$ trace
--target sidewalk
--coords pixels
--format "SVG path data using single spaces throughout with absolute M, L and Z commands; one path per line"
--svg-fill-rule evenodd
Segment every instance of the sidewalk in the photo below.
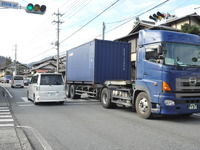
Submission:
M 22 129 L 17 127 L 17 123 L 13 122 L 12 124 L 8 124 L 4 123 L 6 122 L 5 117 L 6 119 L 6 115 L 5 115 L 9 108 L 9 110 L 11 110 L 10 106 L 8 102 L 8 100 L 7 95 L 5 90 L 0 86 L 0 149 L 3 150 L 32 150 L 31 146 L 23 130 Z M 12 111 L 11 111 L 11 115 L 13 116 Z

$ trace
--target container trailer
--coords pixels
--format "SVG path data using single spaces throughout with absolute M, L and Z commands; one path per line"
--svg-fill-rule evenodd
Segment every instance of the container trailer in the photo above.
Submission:
M 145 118 L 151 118 L 154 114 L 181 115 L 188 116 L 200 112 L 200 37 L 196 35 L 182 33 L 178 32 L 158 30 L 140 30 L 139 35 L 138 48 L 137 53 L 135 79 L 131 81 L 131 47 L 130 43 L 117 41 L 95 40 L 67 51 L 66 58 L 66 89 L 67 97 L 71 97 L 73 99 L 78 98 L 85 93 L 90 97 L 99 98 L 104 108 L 111 108 L 117 105 L 123 105 L 127 107 L 130 107 L 137 112 L 140 117 Z

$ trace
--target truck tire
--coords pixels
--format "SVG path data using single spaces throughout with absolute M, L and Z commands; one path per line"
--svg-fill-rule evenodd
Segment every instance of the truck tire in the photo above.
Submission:
M 78 99 L 82 96 L 80 95 L 75 94 L 75 91 L 77 86 L 73 85 L 71 85 L 70 88 L 70 97 L 73 99 Z
M 67 98 L 70 98 L 70 84 L 67 84 L 66 87 L 66 94 Z
M 151 107 L 151 103 L 149 98 L 147 94 L 148 93 L 142 92 L 140 93 L 139 94 L 136 99 L 136 103 L 134 104 L 137 106 L 135 106 L 137 114 L 142 118 L 147 119 L 148 119 L 152 118 Z
M 103 107 L 106 108 L 112 108 L 113 106 L 112 102 L 111 101 L 111 94 L 109 89 L 108 88 L 104 88 L 101 93 L 101 102 Z

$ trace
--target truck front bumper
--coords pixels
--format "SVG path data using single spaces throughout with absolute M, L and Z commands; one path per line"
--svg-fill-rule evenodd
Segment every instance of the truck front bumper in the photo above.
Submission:
M 152 109 L 152 113 L 160 114 L 171 115 L 185 114 L 200 113 L 200 99 L 187 99 L 176 99 L 173 94 L 162 94 L 159 99 L 159 103 L 157 104 L 151 105 L 155 107 L 153 108 Z

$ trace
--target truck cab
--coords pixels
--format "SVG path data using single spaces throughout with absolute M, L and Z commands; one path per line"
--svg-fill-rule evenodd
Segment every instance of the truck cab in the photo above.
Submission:
M 156 30 L 141 30 L 139 33 L 139 48 L 137 53 L 136 70 L 136 74 L 135 87 L 133 97 L 133 102 L 135 106 L 137 112 L 141 117 L 146 118 L 151 117 L 153 113 L 158 114 L 178 114 L 189 115 L 200 112 L 200 37 L 196 35 L 187 34 L 183 33 L 168 31 Z

